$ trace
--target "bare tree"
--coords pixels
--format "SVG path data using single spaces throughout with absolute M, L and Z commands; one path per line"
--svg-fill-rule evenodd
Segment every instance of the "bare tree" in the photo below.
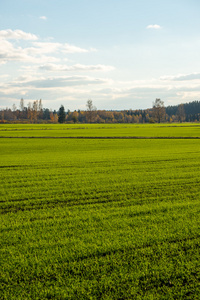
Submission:
M 39 119 L 42 119 L 43 117 L 43 110 L 42 99 L 40 99 L 38 105 L 38 115 Z
M 31 102 L 28 103 L 27 112 L 27 117 L 30 121 L 31 124 L 33 120 L 33 110 Z
M 185 119 L 185 115 L 184 104 L 180 104 L 179 106 L 178 104 L 177 114 L 179 122 L 183 122 Z
M 12 107 L 13 119 L 16 120 L 17 118 L 17 108 L 15 104 L 13 104 Z
M 165 120 L 165 117 L 166 113 L 164 105 L 164 101 L 160 100 L 162 99 L 157 98 L 153 104 L 153 114 L 154 120 L 158 122 L 159 124 L 160 122 Z
M 24 117 L 24 112 L 25 108 L 24 104 L 24 100 L 25 99 L 21 98 L 20 103 L 20 118 L 23 119 Z
M 38 100 L 35 100 L 33 103 L 32 107 L 33 115 L 33 119 L 36 124 L 37 122 L 39 109 Z
M 86 104 L 87 110 L 87 119 L 89 123 L 93 122 L 95 118 L 96 114 L 96 108 L 93 104 L 91 99 L 89 99 Z
M 20 111 L 23 112 L 24 110 L 24 100 L 25 99 L 21 98 L 20 103 Z

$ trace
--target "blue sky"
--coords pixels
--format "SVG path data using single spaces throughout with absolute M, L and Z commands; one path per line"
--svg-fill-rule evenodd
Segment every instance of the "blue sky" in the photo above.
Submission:
M 14 103 L 18 108 L 20 99 L 24 98 L 26 104 L 34 100 L 42 99 L 44 107 L 58 109 L 62 103 L 66 109 L 85 109 L 86 101 L 91 98 L 98 109 L 138 109 L 151 107 L 154 100 L 160 98 L 168 105 L 174 105 L 200 99 L 200 0 L 139 0 L 109 0 L 105 1 L 87 0 L 7 0 L 0 3 L 0 108 L 11 107 Z

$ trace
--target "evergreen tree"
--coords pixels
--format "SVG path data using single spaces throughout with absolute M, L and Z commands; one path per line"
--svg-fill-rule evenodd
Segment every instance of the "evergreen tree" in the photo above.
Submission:
M 61 105 L 60 109 L 59 107 L 58 118 L 58 122 L 60 123 L 64 123 L 66 118 L 65 109 L 63 105 Z

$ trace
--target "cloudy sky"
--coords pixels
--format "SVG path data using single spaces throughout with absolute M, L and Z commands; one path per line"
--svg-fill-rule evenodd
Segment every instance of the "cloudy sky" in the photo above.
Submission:
M 136 109 L 152 107 L 152 103 L 156 98 L 160 98 L 168 105 L 174 105 L 200 99 L 200 0 L 192 0 L 90 0 L 8 0 L 0 2 L 0 108 L 11 107 L 14 103 L 18 108 L 20 99 L 24 98 L 26 105 L 30 101 L 42 99 L 43 106 L 57 110 L 62 103 L 66 110 L 85 109 L 86 100 L 91 99 L 98 109 Z

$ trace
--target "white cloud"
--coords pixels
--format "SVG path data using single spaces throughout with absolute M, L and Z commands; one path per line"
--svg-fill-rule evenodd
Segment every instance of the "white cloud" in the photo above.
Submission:
M 45 16 L 40 16 L 40 19 L 45 20 L 47 20 L 47 17 Z
M 65 53 L 86 53 L 90 51 L 86 49 L 85 49 L 72 45 L 66 43 L 63 45 L 63 49 L 62 52 Z
M 151 107 L 153 101 L 159 97 L 164 101 L 166 106 L 178 103 L 191 101 L 191 99 L 199 100 L 200 85 L 194 83 L 177 81 L 170 82 L 157 79 L 128 81 L 115 81 L 107 79 L 89 76 L 71 75 L 73 76 L 50 76 L 44 73 L 41 77 L 37 72 L 34 73 L 35 68 L 39 68 L 33 65 L 33 70 L 29 74 L 24 67 L 24 72 L 19 71 L 19 78 L 12 78 L 10 77 L 0 82 L 0 99 L 7 99 L 11 98 L 15 99 L 18 94 L 18 98 L 23 97 L 27 101 L 38 98 L 47 99 L 45 103 L 46 107 L 52 107 L 57 108 L 60 102 L 72 109 L 80 108 L 84 101 L 86 102 L 87 98 L 91 97 L 98 108 L 104 109 L 105 107 L 109 109 L 127 109 L 131 108 L 134 109 L 141 108 L 141 100 L 144 109 L 146 107 Z M 61 67 L 61 64 L 57 65 L 45 64 L 50 67 Z
M 71 66 L 63 65 L 50 64 L 46 64 L 39 67 L 39 69 L 47 71 L 52 71 L 56 72 L 65 71 L 109 71 L 114 70 L 114 67 L 110 66 L 102 65 L 88 65 L 76 64 Z
M 183 99 L 184 102 L 186 102 L 189 100 L 187 99 L 192 99 L 196 100 L 199 99 L 199 90 L 198 92 L 192 91 L 187 92 L 189 91 L 181 91 L 176 94 L 180 97 L 179 98 Z
M 94 78 L 86 76 L 65 76 L 61 77 L 55 77 L 43 78 L 32 81 L 26 83 L 27 86 L 31 86 L 33 87 L 45 89 L 48 88 L 75 86 L 88 85 L 98 84 L 97 85 L 106 83 L 106 80 L 97 78 Z
M 27 102 L 37 99 L 41 98 L 44 102 L 46 106 L 52 108 L 52 104 L 54 109 L 57 109 L 60 102 L 69 105 L 69 104 L 74 105 L 73 103 L 76 102 L 76 109 L 81 107 L 79 105 L 84 103 L 90 96 L 94 94 L 98 87 L 103 87 L 108 85 L 109 80 L 105 79 L 92 77 L 88 76 L 54 76 L 50 77 L 42 76 L 39 77 L 38 74 L 33 75 L 24 75 L 17 78 L 8 78 L 6 82 L 0 81 L 0 106 L 1 104 L 1 100 L 3 98 L 2 104 L 8 106 L 8 99 L 12 99 L 10 107 L 16 99 L 17 96 L 19 100 L 22 96 Z
M 14 47 L 12 43 L 11 43 L 6 40 L 1 40 L 0 45 L 0 64 L 10 61 L 15 61 L 27 63 L 28 62 L 34 64 L 32 63 L 38 64 L 50 62 L 56 62 L 60 60 L 58 58 L 43 55 L 44 52 L 44 54 L 48 52 L 47 48 L 30 48 Z M 52 52 L 52 48 L 51 51 L 49 49 L 49 53 L 50 52 Z
M 0 45 L 0 60 L 1 62 L 5 62 L 9 60 L 18 60 L 20 61 L 26 59 L 26 55 L 24 54 L 22 49 L 21 47 L 15 48 L 14 47 L 11 43 L 5 40 L 1 40 Z
M 33 44 L 36 48 L 32 51 L 37 51 L 41 53 L 48 53 L 55 52 L 59 50 L 63 53 L 85 53 L 97 51 L 97 49 L 93 48 L 89 48 L 89 50 L 82 48 L 69 44 L 65 43 L 65 44 L 49 42 L 34 42 Z M 33 49 L 32 47 L 31 49 Z
M 66 43 L 64 44 L 60 43 L 48 42 L 43 42 L 35 41 L 39 39 L 36 35 L 19 30 L 9 30 L 0 30 L 0 65 L 4 64 L 10 61 L 22 62 L 27 63 L 36 64 L 40 64 L 53 63 L 61 61 L 65 57 L 61 57 L 68 53 L 87 53 L 97 50 L 93 48 L 89 48 L 89 50 L 72 45 Z M 107 70 L 112 68 L 101 65 L 85 67 L 87 66 L 77 64 L 76 66 L 70 67 L 65 66 L 65 68 L 59 66 L 57 71 L 94 70 Z M 30 40 L 29 47 L 22 47 L 23 44 L 16 44 L 7 40 Z M 54 56 L 48 56 L 51 52 Z M 52 72 L 56 67 L 52 68 Z M 60 55 L 59 59 L 57 55 Z
M 164 76 L 159 79 L 163 80 L 177 81 L 181 81 L 196 80 L 200 80 L 200 73 L 192 73 L 190 74 L 180 74 L 176 76 Z
M 27 48 L 26 51 L 30 54 L 34 55 L 41 54 L 54 53 L 58 51 L 62 46 L 63 45 L 59 43 L 41 42 L 34 42 L 33 45 L 35 47 Z
M 21 30 L 14 30 L 14 31 L 10 29 L 6 29 L 8 30 L 1 30 L 0 33 L 0 39 L 5 39 L 22 40 L 36 40 L 39 38 L 35 35 L 30 33 L 27 33 Z
M 149 25 L 145 28 L 150 29 L 159 29 L 163 28 L 159 25 L 155 24 L 153 25 Z

